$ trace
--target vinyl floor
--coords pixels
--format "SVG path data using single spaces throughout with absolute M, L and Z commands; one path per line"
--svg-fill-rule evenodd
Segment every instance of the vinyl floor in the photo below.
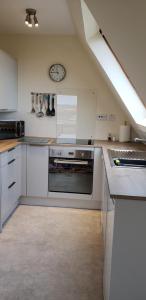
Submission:
M 19 206 L 11 218 L 6 224 L 0 237 L 0 300 L 103 300 L 102 295 L 102 277 L 103 255 L 101 234 L 100 215 L 100 211 L 75 209 L 32 206 L 23 206 Z

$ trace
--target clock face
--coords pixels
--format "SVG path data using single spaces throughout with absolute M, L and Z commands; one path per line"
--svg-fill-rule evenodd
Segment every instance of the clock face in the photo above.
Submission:
M 56 82 L 60 82 L 61 81 L 65 78 L 66 74 L 66 71 L 63 65 L 59 64 L 54 64 L 50 67 L 49 71 L 49 75 L 52 80 Z

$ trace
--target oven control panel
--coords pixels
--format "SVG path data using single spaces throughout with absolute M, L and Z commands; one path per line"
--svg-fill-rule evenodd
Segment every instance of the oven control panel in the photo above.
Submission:
M 57 147 L 50 147 L 50 154 L 49 152 L 50 157 L 55 157 L 70 158 L 87 159 L 93 159 L 94 155 L 94 148 L 90 148 L 72 147 L 61 147 L 63 148 Z

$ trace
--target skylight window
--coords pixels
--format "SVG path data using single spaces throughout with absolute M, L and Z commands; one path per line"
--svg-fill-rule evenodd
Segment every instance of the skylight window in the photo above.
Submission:
M 127 77 L 119 63 L 108 45 L 103 37 L 100 33 L 99 27 L 96 22 L 87 6 L 83 0 L 81 0 L 81 3 L 83 18 L 85 34 L 87 43 L 105 72 L 126 107 L 134 120 L 138 124 L 146 127 L 146 109 L 131 83 Z

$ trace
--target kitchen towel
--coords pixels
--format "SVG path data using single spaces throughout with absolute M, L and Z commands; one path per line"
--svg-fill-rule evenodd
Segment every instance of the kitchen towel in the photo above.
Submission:
M 126 142 L 130 141 L 130 126 L 128 125 L 121 125 L 120 128 L 119 138 L 119 142 Z

